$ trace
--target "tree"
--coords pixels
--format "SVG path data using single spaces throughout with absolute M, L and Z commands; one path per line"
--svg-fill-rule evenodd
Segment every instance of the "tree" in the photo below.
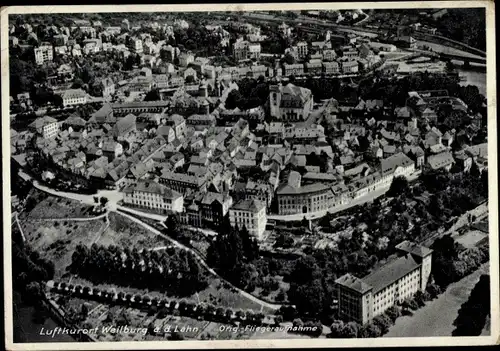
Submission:
M 101 197 L 100 200 L 100 202 L 103 207 L 107 205 L 106 204 L 108 203 L 108 198 L 104 197 Z
M 342 329 L 340 334 L 342 338 L 355 338 L 358 336 L 358 332 L 359 326 L 357 323 L 353 322 L 348 322 L 350 323 L 345 324 Z
M 373 323 L 380 328 L 381 332 L 382 335 L 386 334 L 393 323 L 389 317 L 387 315 L 383 314 L 378 316 L 377 316 L 373 319 Z
M 290 65 L 295 63 L 295 59 L 294 56 L 289 53 L 286 53 L 283 58 L 283 62 Z
M 179 224 L 177 216 L 174 214 L 172 214 L 167 217 L 165 225 L 167 226 L 168 230 L 168 234 L 174 238 L 176 238 L 178 237 L 179 229 Z
M 393 180 L 389 189 L 387 192 L 387 196 L 391 196 L 391 197 L 408 194 L 408 193 L 410 189 L 408 181 L 406 177 L 402 176 L 398 176 L 393 179 Z
M 392 320 L 393 324 L 396 320 L 401 314 L 400 309 L 396 306 L 390 306 L 385 312 L 386 315 Z
M 382 335 L 380 327 L 375 324 L 370 322 L 362 327 L 359 332 L 359 337 L 364 338 L 376 338 L 381 336 Z
M 153 89 L 147 93 L 144 99 L 144 101 L 157 101 L 162 100 L 161 97 L 160 93 L 158 89 Z
M 343 321 L 339 320 L 337 320 L 333 322 L 330 327 L 331 331 L 330 337 L 336 338 L 340 338 L 342 335 L 342 331 L 344 327 L 344 325 Z
M 471 167 L 469 171 L 470 176 L 476 179 L 480 177 L 480 171 L 478 166 L 476 162 L 473 162 Z

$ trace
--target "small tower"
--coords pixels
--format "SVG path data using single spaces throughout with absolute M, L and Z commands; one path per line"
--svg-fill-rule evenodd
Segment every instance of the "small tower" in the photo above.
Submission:
M 412 120 L 408 122 L 408 127 L 413 129 L 417 129 L 418 128 L 418 124 L 417 120 L 418 121 L 416 117 L 412 117 L 411 119 Z
M 207 84 L 205 80 L 204 80 L 200 83 L 199 88 L 199 96 L 202 97 L 208 97 L 208 89 Z
M 329 30 L 327 30 L 325 36 L 325 41 L 328 42 L 331 40 L 331 31 Z
M 217 77 L 215 81 L 215 92 L 217 97 L 220 97 L 222 94 L 222 85 L 219 77 Z
M 201 107 L 201 112 L 206 115 L 208 115 L 210 112 L 210 106 L 209 102 L 206 99 L 202 102 Z

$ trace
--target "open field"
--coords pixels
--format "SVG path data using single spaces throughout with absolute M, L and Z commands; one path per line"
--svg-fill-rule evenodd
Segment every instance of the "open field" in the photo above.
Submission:
M 35 250 L 39 252 L 41 256 L 49 259 L 54 262 L 55 268 L 55 279 L 60 279 L 66 271 L 66 267 L 71 263 L 71 257 L 75 248 L 79 244 L 87 245 L 92 242 L 95 236 L 103 229 L 106 224 L 103 219 L 80 222 L 65 221 L 27 220 L 21 222 L 21 227 L 30 246 Z
M 476 246 L 478 242 L 488 237 L 488 234 L 478 230 L 470 230 L 465 233 L 465 234 L 454 236 L 455 241 L 460 244 L 466 248 L 472 248 Z
M 44 195 L 36 196 L 37 201 L 36 206 L 25 216 L 35 219 L 55 219 L 59 218 L 63 219 L 68 218 L 89 218 L 97 216 L 97 214 L 90 213 L 93 207 L 80 203 L 79 201 L 60 197 L 43 194 Z M 37 200 L 42 198 L 44 199 L 38 202 Z
M 102 234 L 95 243 L 106 246 L 113 245 L 121 247 L 127 247 L 131 248 L 136 247 L 139 249 L 146 248 L 152 248 L 171 244 L 152 232 L 124 217 L 112 212 L 108 215 L 110 225 Z

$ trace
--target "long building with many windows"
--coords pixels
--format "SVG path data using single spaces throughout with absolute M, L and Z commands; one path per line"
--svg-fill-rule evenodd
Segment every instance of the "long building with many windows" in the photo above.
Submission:
M 139 180 L 137 184 L 131 185 L 124 190 L 124 198 L 123 203 L 126 205 L 157 211 L 163 214 L 167 214 L 171 211 L 176 212 L 183 212 L 183 199 L 182 195 L 165 186 L 149 180 Z
M 431 272 L 432 250 L 409 241 L 404 241 L 396 246 L 399 257 L 374 271 L 364 278 L 358 278 L 350 274 L 346 274 L 336 280 L 336 291 L 338 302 L 338 313 L 340 318 L 350 321 L 354 321 L 363 324 L 367 323 L 375 317 L 383 313 L 390 307 L 411 297 L 419 290 L 425 290 Z

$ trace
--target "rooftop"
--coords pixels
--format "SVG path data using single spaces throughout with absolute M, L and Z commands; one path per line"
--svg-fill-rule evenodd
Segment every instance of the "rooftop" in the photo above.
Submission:
M 245 200 L 242 200 L 235 204 L 231 209 L 234 210 L 241 210 L 245 211 L 254 212 L 253 213 L 261 211 L 262 209 L 266 207 L 265 203 L 254 199 L 249 199 Z
M 420 265 L 411 254 L 407 254 L 381 267 L 362 279 L 365 283 L 372 287 L 373 287 L 373 294 L 385 288 L 416 269 L 421 266 Z

